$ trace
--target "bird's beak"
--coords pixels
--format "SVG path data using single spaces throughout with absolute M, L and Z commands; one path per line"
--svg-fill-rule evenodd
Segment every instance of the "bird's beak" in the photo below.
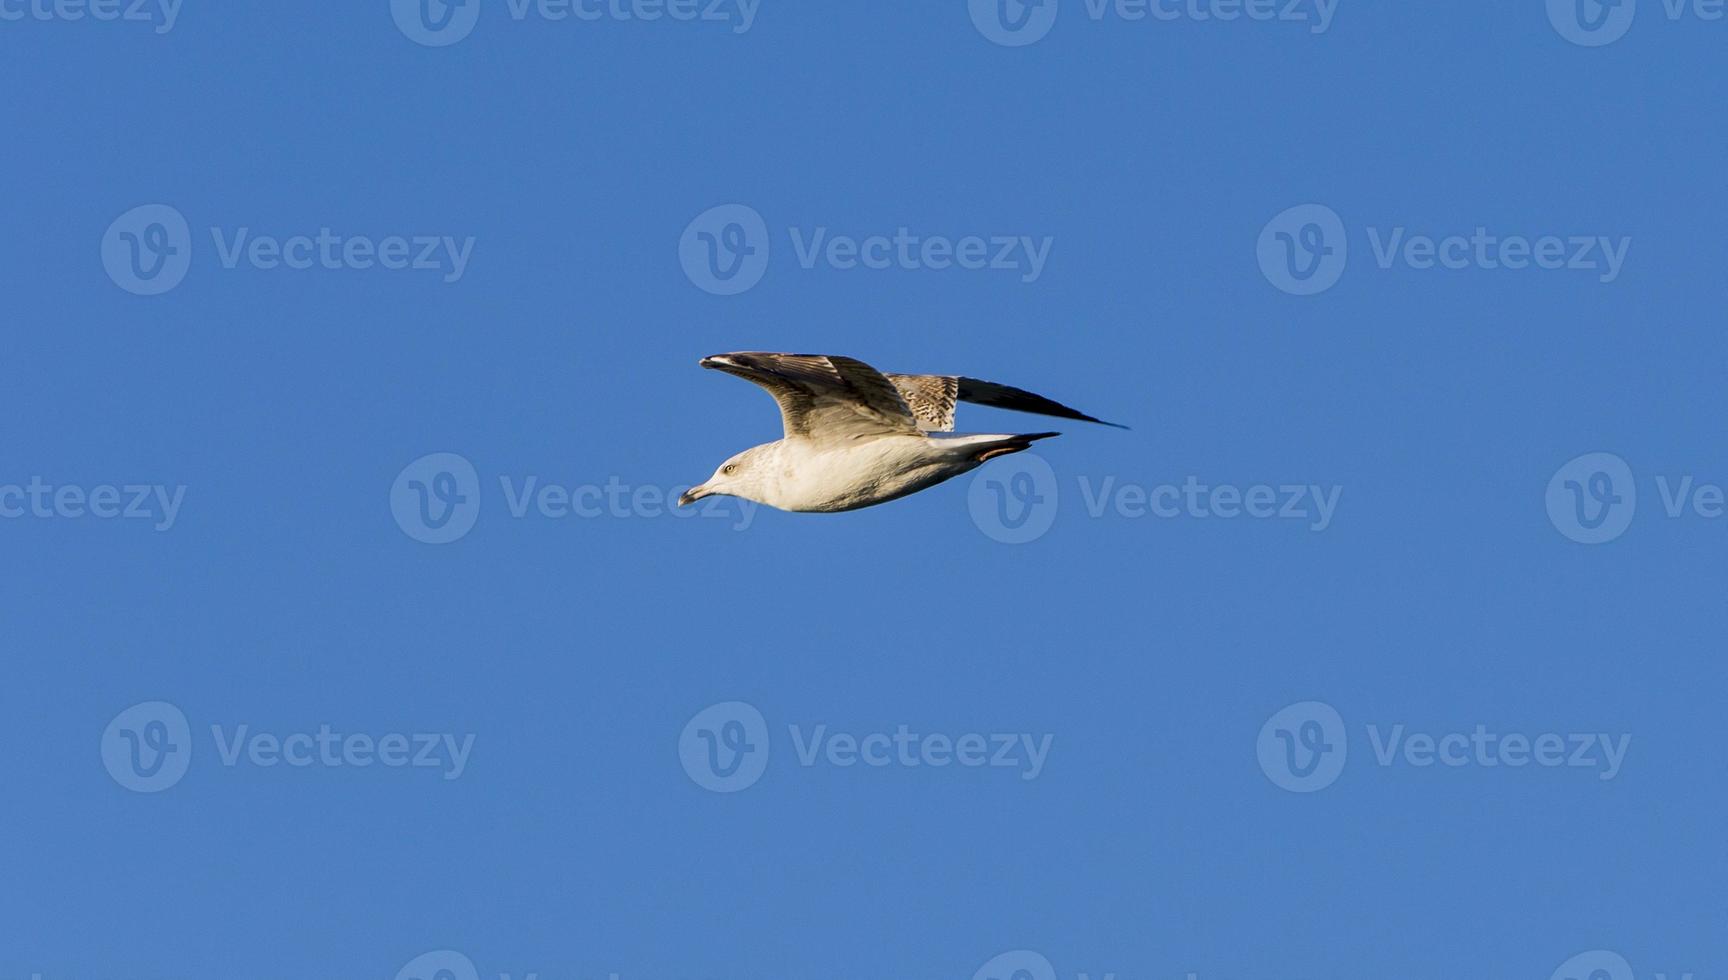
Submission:
M 678 506 L 686 506 L 705 496 L 709 495 L 709 491 L 703 486 L 694 486 L 682 494 L 678 499 Z

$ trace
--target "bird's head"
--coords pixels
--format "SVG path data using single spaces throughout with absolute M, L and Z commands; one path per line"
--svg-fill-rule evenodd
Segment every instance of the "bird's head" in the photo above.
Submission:
M 757 446 L 734 455 L 719 466 L 705 483 L 692 487 L 679 497 L 678 504 L 683 507 L 707 496 L 720 495 L 736 496 L 760 502 L 759 492 L 764 485 L 766 474 L 765 446 Z

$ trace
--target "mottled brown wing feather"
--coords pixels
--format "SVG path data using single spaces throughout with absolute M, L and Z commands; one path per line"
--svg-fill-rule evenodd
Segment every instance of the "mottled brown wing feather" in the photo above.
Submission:
M 947 432 L 953 430 L 959 379 L 952 376 L 888 374 L 887 378 L 893 383 L 910 409 L 921 430 Z

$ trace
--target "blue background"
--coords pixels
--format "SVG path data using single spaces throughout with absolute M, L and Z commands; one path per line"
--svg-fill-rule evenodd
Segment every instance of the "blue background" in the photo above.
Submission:
M 1616 949 L 1639 973 L 1724 975 L 1723 521 L 1664 517 L 1652 478 L 1728 481 L 1722 444 L 1728 129 L 1719 102 L 1725 23 L 1669 20 L 1649 1 L 1623 41 L 1592 50 L 1562 40 L 1539 3 L 1344 3 L 1324 35 L 1301 24 L 1094 21 L 1068 0 L 1047 39 L 1019 49 L 986 41 L 960 2 L 764 3 L 754 25 L 514 20 L 489 0 L 472 37 L 443 49 L 405 39 L 384 4 L 189 3 L 172 31 L 98 22 L 0 22 L 0 282 L 0 482 L 186 484 L 179 523 L 25 518 L 0 521 L 10 571 L 0 598 L 5 654 L 0 978 L 390 977 L 417 953 L 454 947 L 493 977 L 965 977 L 1002 950 L 1035 948 L 1066 978 L 1520 977 L 1541 980 L 1579 950 Z M 953 371 L 1028 386 L 1134 428 L 1076 427 L 1041 447 L 1065 493 L 1052 531 L 1026 546 L 994 542 L 967 516 L 968 477 L 884 507 L 838 516 L 761 513 L 744 533 L 712 520 L 509 517 L 497 477 L 672 487 L 704 479 L 728 454 L 779 434 L 771 403 L 747 384 L 696 368 L 699 356 L 739 348 L 850 353 L 890 371 Z M 1053 753 L 1036 781 L 1002 770 L 797 767 L 785 726 L 1054 734 Z M 1628 267 L 1614 284 L 1581 272 L 1379 269 L 1361 229 L 1402 226 L 1414 234 L 1630 235 Z M 208 728 L 475 733 L 467 771 L 219 766 Z M 1209 483 L 1337 483 L 1342 505 L 1322 534 L 1299 521 L 1088 517 L 1074 480 L 1180 484 L 1190 473 Z M 1368 723 L 1427 731 L 1630 733 L 1624 770 L 1376 767 L 1362 731 Z M 1054 237 L 1045 273 L 800 268 L 786 228 Z M 279 234 L 475 236 L 468 273 L 222 268 L 209 227 Z M 1344 278 L 1321 296 L 1286 296 L 1259 274 L 1254 244 L 1268 218 L 1310 200 L 1334 207 L 1354 236 Z M 776 753 L 760 783 L 734 795 L 705 792 L 679 766 L 678 733 L 702 707 L 739 698 L 763 711 Z M 1638 519 L 1609 545 L 1574 544 L 1545 515 L 1544 488 L 1565 461 L 1596 449 L 1622 455 L 1640 480 Z M 1278 789 L 1255 762 L 1259 727 L 1285 704 L 1327 701 L 1350 725 L 1351 761 L 1337 784 L 1305 796 Z M 130 793 L 102 768 L 101 732 L 123 707 L 160 698 L 185 711 L 197 746 L 189 775 L 161 794 Z M 710 296 L 683 275 L 677 241 L 694 215 L 728 201 L 754 206 L 774 236 L 767 275 L 741 296 Z M 448 546 L 415 542 L 392 520 L 388 488 L 406 463 L 442 450 L 474 462 L 485 502 L 474 531 Z M 193 228 L 191 274 L 162 297 L 125 293 L 104 274 L 99 243 L 118 214 L 155 201 L 178 207 Z M 1046 421 L 973 408 L 963 429 L 1038 432 Z

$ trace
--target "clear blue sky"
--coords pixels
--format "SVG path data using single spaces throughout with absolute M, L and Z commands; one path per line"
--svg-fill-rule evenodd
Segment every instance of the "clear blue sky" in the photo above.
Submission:
M 1115 4 L 719 2 L 721 21 L 643 20 L 623 0 L 559 21 L 537 7 L 206 3 L 138 6 L 146 21 L 77 19 L 47 0 L 0 0 L 0 283 L 0 542 L 11 566 L 0 600 L 5 661 L 0 979 L 466 978 L 537 972 L 544 980 L 849 977 L 1224 980 L 1728 976 L 1724 896 L 1724 369 L 1728 127 L 1719 102 L 1727 24 L 1648 0 L 1590 32 L 1564 2 L 1294 4 L 1299 20 L 1215 19 L 1201 0 L 1139 19 Z M 696 359 L 738 349 L 847 353 L 889 370 L 958 372 L 1028 387 L 1133 427 L 1126 432 L 973 408 L 963 429 L 1066 434 L 916 497 L 842 516 L 741 510 L 676 520 L 663 500 L 779 428 L 768 398 Z

